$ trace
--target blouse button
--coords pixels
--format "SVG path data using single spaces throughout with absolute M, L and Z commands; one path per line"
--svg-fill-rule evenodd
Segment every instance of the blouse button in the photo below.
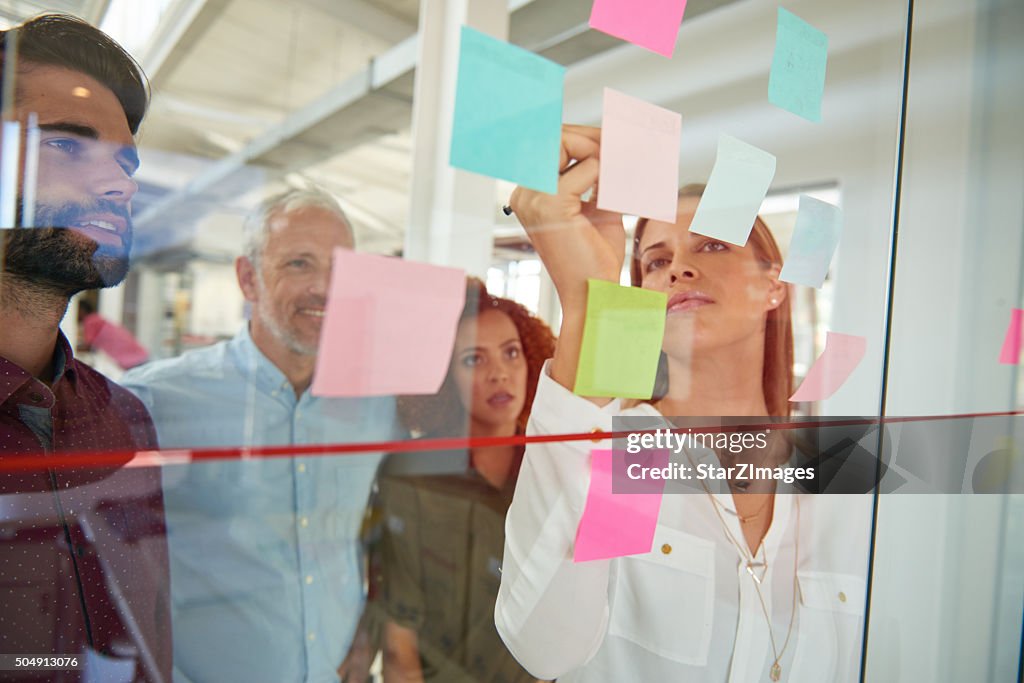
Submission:
M 591 439 L 591 441 L 597 443 L 603 440 L 603 435 L 604 433 L 602 429 L 598 427 L 594 427 L 590 433 L 596 435 L 601 435 Z
M 838 594 L 838 598 L 840 602 L 845 603 L 847 601 L 847 597 L 845 593 L 845 592 L 840 591 Z
M 666 555 L 670 554 L 672 551 L 672 547 L 670 544 L 666 543 L 661 546 L 661 552 Z

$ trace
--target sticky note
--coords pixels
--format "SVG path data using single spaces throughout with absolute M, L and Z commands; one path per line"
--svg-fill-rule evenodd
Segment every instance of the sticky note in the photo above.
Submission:
M 643 0 L 639 3 L 635 0 L 594 0 L 589 23 L 590 27 L 668 57 L 672 56 L 687 0 Z
M 450 164 L 461 169 L 512 182 L 536 190 L 552 194 L 557 193 L 565 68 L 531 52 L 496 39 L 467 27 L 462 27 L 456 96 L 450 155 Z
M 1005 364 L 1015 365 L 1019 362 L 1022 337 L 1022 322 L 1024 322 L 1024 309 L 1013 308 L 1011 311 L 1010 321 L 1005 335 L 1003 345 L 1000 353 L 999 362 Z
M 834 254 L 839 242 L 842 224 L 842 214 L 838 207 L 802 194 L 799 198 L 799 208 L 794 232 L 780 276 L 780 280 L 817 288 L 821 287 L 827 274 Z
M 313 396 L 341 397 L 437 393 L 444 379 L 450 362 L 458 322 L 465 300 L 465 273 L 461 270 L 342 249 L 335 249 L 330 286 L 312 386 Z
M 681 120 L 681 116 L 677 113 L 629 96 L 609 88 L 605 88 L 604 97 L 598 201 L 598 208 L 672 223 L 676 220 Z
M 861 336 L 831 332 L 827 333 L 825 350 L 814 363 L 798 389 L 789 400 L 793 402 L 823 400 L 832 396 L 842 385 L 862 360 L 866 350 L 866 339 Z
M 591 476 L 587 497 L 576 535 L 573 558 L 575 562 L 607 559 L 650 552 L 653 541 L 663 495 L 662 491 L 638 494 L 612 493 L 613 464 L 614 456 L 623 454 L 607 450 L 592 450 L 591 455 Z M 668 464 L 669 458 L 668 450 L 653 451 L 653 466 L 663 468 Z
M 778 7 L 776 42 L 769 79 L 768 97 L 771 103 L 813 122 L 821 121 L 821 104 L 825 82 L 828 42 L 826 35 L 794 14 Z
M 689 229 L 693 232 L 741 246 L 745 245 L 758 212 L 774 176 L 777 161 L 773 155 L 723 133 L 719 138 L 716 160 L 703 195 Z
M 667 302 L 667 294 L 633 287 L 624 287 L 612 282 L 590 279 L 588 283 L 588 299 L 574 392 L 581 396 L 649 399 L 652 395 L 664 333 Z

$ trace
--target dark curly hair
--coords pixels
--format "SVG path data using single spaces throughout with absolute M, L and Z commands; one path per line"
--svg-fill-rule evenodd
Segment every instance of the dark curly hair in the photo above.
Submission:
M 466 285 L 466 302 L 458 323 L 475 318 L 485 311 L 494 310 L 505 313 L 513 322 L 519 335 L 527 365 L 527 390 L 523 409 L 517 420 L 518 432 L 524 432 L 536 390 L 543 362 L 554 354 L 555 337 L 548 325 L 533 314 L 524 306 L 512 300 L 494 296 L 488 293 L 484 282 L 474 277 L 468 277 Z M 426 436 L 451 436 L 463 434 L 467 428 L 468 418 L 459 398 L 450 367 L 439 393 L 427 396 L 407 396 L 399 397 L 397 406 L 399 417 L 406 428 Z
M 0 66 L 3 62 L 4 53 L 11 35 L 16 31 L 18 68 L 29 68 L 33 65 L 57 66 L 86 74 L 111 90 L 120 103 L 132 134 L 137 133 L 149 105 L 149 89 L 148 82 L 138 63 L 115 41 L 103 32 L 79 18 L 67 14 L 51 13 L 41 15 L 5 31 L 0 31 Z M 0 67 L 0 83 L 4 71 Z

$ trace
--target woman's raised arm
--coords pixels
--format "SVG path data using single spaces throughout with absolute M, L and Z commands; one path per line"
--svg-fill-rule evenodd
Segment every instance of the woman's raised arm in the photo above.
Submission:
M 551 195 L 519 187 L 512 194 L 510 203 L 552 279 L 562 307 L 563 318 L 559 339 L 551 368 L 551 377 L 570 391 L 574 385 L 586 308 L 588 278 L 617 282 L 624 262 L 626 239 L 621 215 L 596 209 L 596 191 L 599 172 L 600 128 L 566 125 L 563 129 L 558 194 Z M 584 203 L 583 196 L 593 188 L 590 200 Z

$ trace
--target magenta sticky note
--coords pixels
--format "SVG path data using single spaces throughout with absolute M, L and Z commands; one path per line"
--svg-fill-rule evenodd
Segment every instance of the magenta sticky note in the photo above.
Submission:
M 449 367 L 458 322 L 465 300 L 465 272 L 457 269 L 341 249 L 335 249 L 330 286 L 311 392 L 314 396 L 347 397 L 405 394 L 432 394 L 439 390 Z
M 598 208 L 619 213 L 628 214 L 674 223 L 676 218 L 681 126 L 681 116 L 677 113 L 629 96 L 609 88 L 605 88 L 602 126 L 598 202 Z
M 640 46 L 667 57 L 672 56 L 687 0 L 594 0 L 589 23 L 590 27 Z
M 610 450 L 592 450 L 591 455 L 591 479 L 583 513 L 576 534 L 573 560 L 577 562 L 606 559 L 650 552 L 655 533 L 663 495 L 663 481 L 649 493 L 613 493 L 613 466 L 614 456 L 624 457 L 624 452 L 616 453 Z M 646 451 L 651 457 L 651 466 L 662 468 L 669 464 L 668 450 Z
M 1024 309 L 1013 308 L 1011 311 L 1010 321 L 1005 336 L 999 359 L 1000 364 L 1006 364 L 1015 365 L 1019 362 L 1022 337 L 1022 321 L 1024 321 Z
M 861 336 L 831 332 L 827 332 L 825 350 L 812 366 L 798 389 L 789 400 L 793 402 L 823 400 L 832 396 L 842 385 L 862 360 L 866 350 L 866 339 Z

